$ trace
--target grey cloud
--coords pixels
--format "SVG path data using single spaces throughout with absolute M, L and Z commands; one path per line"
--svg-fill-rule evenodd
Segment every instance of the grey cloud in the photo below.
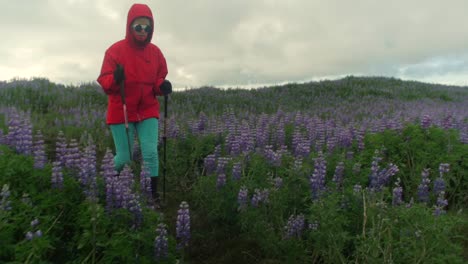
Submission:
M 468 2 L 460 0 L 442 1 L 435 0 L 393 1 L 367 0 L 345 1 L 336 0 L 320 1 L 292 0 L 287 1 L 269 0 L 255 1 L 173 0 L 169 1 L 142 1 L 152 8 L 155 18 L 155 36 L 153 42 L 159 46 L 165 54 L 169 67 L 169 78 L 178 86 L 188 86 L 263 83 L 278 83 L 286 81 L 301 81 L 322 76 L 335 76 L 355 73 L 380 75 L 425 77 L 433 75 L 466 74 L 468 47 L 468 31 L 459 26 L 468 23 L 467 9 Z M 39 65 L 32 68 L 47 76 L 59 76 L 63 80 L 94 80 L 99 72 L 105 48 L 124 37 L 127 10 L 134 1 L 86 0 L 63 0 L 33 1 L 19 0 L 3 4 L 0 13 L 0 34 L 7 37 L 0 40 L 0 66 L 20 70 L 20 64 L 30 63 Z M 457 63 L 451 58 L 440 64 L 426 64 L 435 58 L 446 58 L 451 56 L 460 57 Z M 33 50 L 36 54 L 18 59 L 15 53 L 21 50 Z M 80 70 L 79 75 L 73 76 L 72 72 Z M 70 65 L 76 66 L 58 67 L 52 65 Z

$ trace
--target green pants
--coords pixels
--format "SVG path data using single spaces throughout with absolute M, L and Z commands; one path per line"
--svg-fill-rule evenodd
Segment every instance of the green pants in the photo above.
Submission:
M 148 170 L 151 177 L 157 177 L 159 174 L 158 143 L 158 119 L 154 118 L 150 118 L 142 121 L 129 123 L 129 127 L 130 147 L 128 143 L 125 124 L 120 124 L 110 125 L 111 132 L 112 132 L 114 143 L 116 150 L 116 155 L 114 158 L 115 169 L 120 172 L 125 164 L 129 164 L 131 160 L 129 149 L 133 150 L 133 142 L 135 131 L 137 132 L 145 168 Z

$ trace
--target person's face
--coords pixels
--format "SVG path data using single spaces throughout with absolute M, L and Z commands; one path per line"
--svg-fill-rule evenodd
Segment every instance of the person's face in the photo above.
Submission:
M 140 17 L 140 18 L 135 19 L 132 24 L 132 30 L 135 37 L 138 41 L 145 41 L 147 37 L 149 32 L 151 32 L 151 23 L 149 19 L 144 17 Z

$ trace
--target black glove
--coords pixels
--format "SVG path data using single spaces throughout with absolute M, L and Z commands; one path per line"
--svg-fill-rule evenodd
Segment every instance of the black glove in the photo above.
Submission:
M 117 84 L 120 84 L 125 78 L 124 69 L 122 65 L 118 64 L 117 65 L 117 66 L 113 73 L 114 79 Z
M 167 80 L 163 80 L 165 81 L 161 84 L 160 89 L 164 96 L 169 95 L 171 92 L 172 94 L 172 84 Z

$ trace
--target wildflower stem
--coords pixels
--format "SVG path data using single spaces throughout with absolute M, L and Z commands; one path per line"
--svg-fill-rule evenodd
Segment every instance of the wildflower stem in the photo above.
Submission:
M 362 195 L 363 199 L 363 220 L 362 235 L 364 239 L 366 236 L 366 224 L 367 220 L 366 205 L 365 194 L 363 191 Z

